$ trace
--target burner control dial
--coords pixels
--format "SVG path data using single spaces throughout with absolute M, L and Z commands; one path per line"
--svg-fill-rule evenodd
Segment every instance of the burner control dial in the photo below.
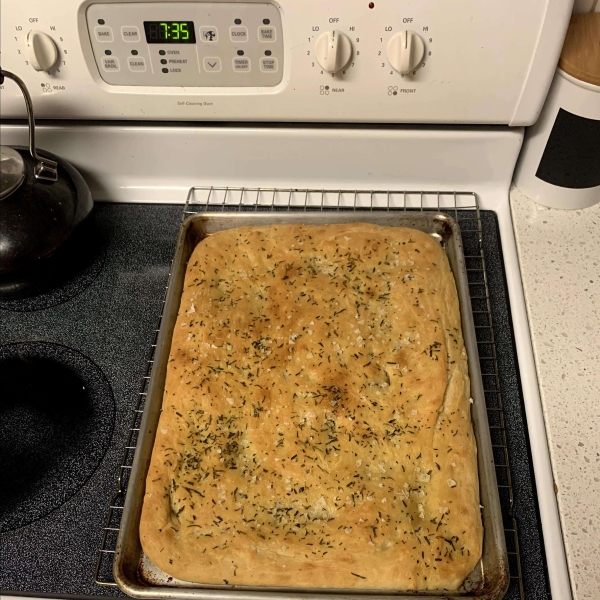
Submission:
M 390 40 L 387 47 L 387 54 L 388 60 L 392 67 L 398 72 L 402 74 L 407 74 L 414 70 L 421 62 L 425 51 L 425 46 L 422 38 L 416 32 L 409 30 L 404 30 L 395 34 Z
M 352 44 L 349 38 L 344 34 L 338 30 L 324 32 L 316 41 L 315 50 L 316 59 L 319 64 L 326 72 L 335 73 L 345 68 L 351 59 L 352 53 Z
M 46 33 L 36 30 L 32 30 L 24 37 L 25 49 L 25 55 L 33 68 L 37 71 L 48 71 L 55 65 L 58 59 L 58 51 L 56 45 L 51 37 Z

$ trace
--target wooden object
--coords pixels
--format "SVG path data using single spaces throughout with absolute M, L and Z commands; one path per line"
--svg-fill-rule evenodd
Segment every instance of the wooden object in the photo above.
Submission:
M 585 82 L 600 86 L 600 13 L 585 13 L 572 16 L 559 62 L 559 67 L 564 71 L 575 78 Z

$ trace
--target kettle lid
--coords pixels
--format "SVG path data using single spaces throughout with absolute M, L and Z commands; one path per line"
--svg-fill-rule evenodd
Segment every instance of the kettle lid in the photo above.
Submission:
M 23 159 L 19 153 L 10 146 L 1 146 L 0 165 L 0 200 L 7 197 L 19 188 L 23 182 L 25 177 L 25 164 Z

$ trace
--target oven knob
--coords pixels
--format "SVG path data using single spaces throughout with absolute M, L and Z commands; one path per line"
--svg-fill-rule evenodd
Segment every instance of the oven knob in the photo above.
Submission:
M 416 32 L 409 30 L 404 30 L 395 34 L 390 40 L 387 47 L 387 57 L 392 67 L 398 72 L 402 74 L 407 74 L 414 70 L 421 62 L 423 57 L 425 48 L 423 40 Z
M 348 36 L 337 30 L 324 32 L 316 41 L 315 50 L 316 59 L 320 66 L 326 71 L 330 73 L 335 73 L 345 68 L 351 59 L 352 53 L 352 44 Z
M 33 68 L 37 71 L 48 71 L 55 65 L 58 59 L 58 50 L 53 40 L 50 36 L 43 32 L 35 30 L 31 30 L 24 38 L 25 48 L 25 55 Z

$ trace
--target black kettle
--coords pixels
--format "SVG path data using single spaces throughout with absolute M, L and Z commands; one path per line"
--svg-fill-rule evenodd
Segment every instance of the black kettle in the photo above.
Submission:
M 37 151 L 35 147 L 35 124 L 31 97 L 23 81 L 12 73 L 0 69 L 0 85 L 5 78 L 13 80 L 23 93 L 27 109 L 29 129 L 29 148 L 1 146 L 0 205 L 0 299 L 5 300 L 32 296 L 57 286 L 73 276 L 93 254 L 96 237 L 93 233 L 94 203 L 89 189 L 80 173 L 68 162 L 46 151 Z

